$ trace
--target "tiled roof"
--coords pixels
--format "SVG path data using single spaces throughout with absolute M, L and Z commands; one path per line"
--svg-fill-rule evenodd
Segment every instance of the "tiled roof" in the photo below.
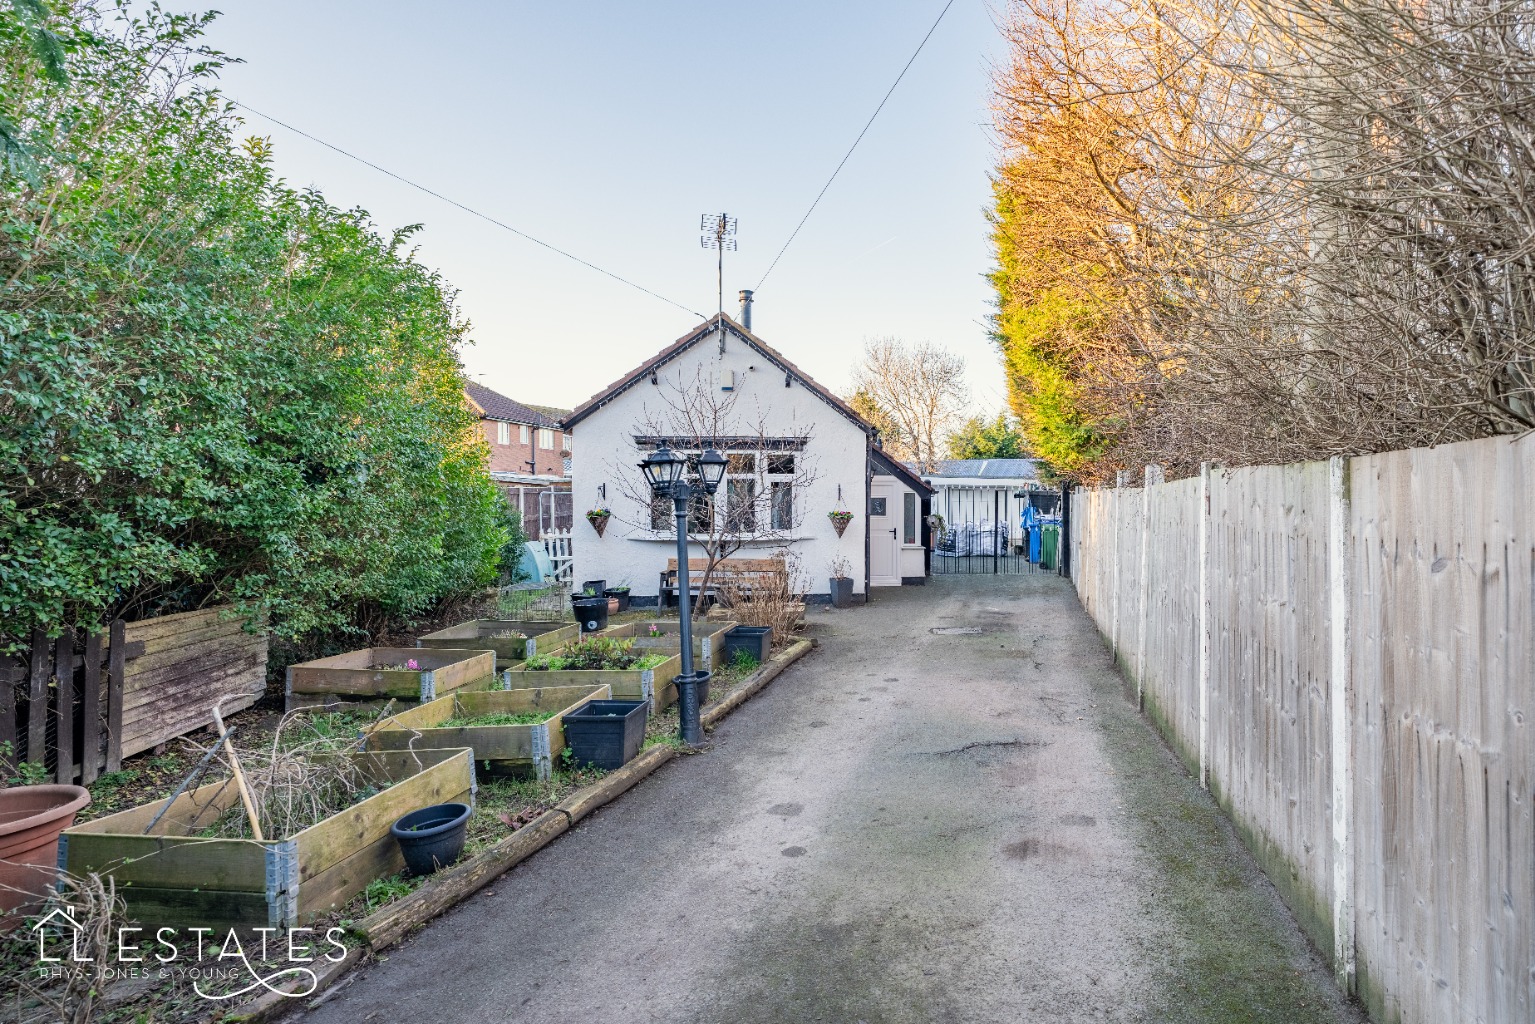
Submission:
M 471 399 L 482 411 L 483 418 L 558 430 L 558 416 L 548 414 L 559 410 L 544 411 L 545 407 L 529 406 L 511 399 L 477 383 L 465 382 L 465 391 Z
M 886 473 L 900 478 L 920 494 L 932 494 L 936 490 L 925 481 L 909 466 L 891 457 L 880 448 L 870 448 L 870 459 L 871 469 L 876 473 Z
M 874 428 L 840 398 L 816 382 L 765 342 L 725 315 L 719 314 L 705 321 L 648 360 L 578 407 L 569 415 L 561 419 L 566 428 L 572 427 L 612 399 L 691 346 L 719 330 L 727 331 L 744 341 L 785 372 L 787 376 L 797 381 L 867 433 L 872 433 Z

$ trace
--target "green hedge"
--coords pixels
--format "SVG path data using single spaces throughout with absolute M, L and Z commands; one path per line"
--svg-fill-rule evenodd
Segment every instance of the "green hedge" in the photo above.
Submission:
M 63 46 L 65 82 L 50 76 L 24 5 L 0 10 L 0 115 L 13 144 L 0 172 L 0 645 L 38 626 L 94 625 L 127 609 L 228 598 L 267 615 L 277 633 L 290 637 L 355 621 L 364 609 L 403 616 L 492 581 L 507 533 L 504 504 L 484 470 L 484 446 L 464 399 L 457 350 L 466 328 L 447 285 L 408 251 L 411 229 L 381 235 L 362 210 L 339 210 L 314 191 L 291 188 L 273 173 L 265 139 L 238 140 L 242 125 L 209 84 L 223 57 L 198 46 L 203 19 L 152 12 L 129 24 L 80 3 L 46 23 Z

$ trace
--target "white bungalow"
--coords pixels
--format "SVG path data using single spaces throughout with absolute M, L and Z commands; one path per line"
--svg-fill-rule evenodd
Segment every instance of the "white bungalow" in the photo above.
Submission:
M 764 558 L 784 553 L 810 601 L 827 601 L 835 567 L 852 578 L 855 601 L 865 601 L 869 588 L 926 582 L 925 520 L 930 489 L 920 477 L 879 450 L 876 431 L 841 400 L 736 321 L 722 315 L 707 320 L 576 409 L 561 422 L 566 431 L 580 435 L 571 470 L 575 505 L 574 582 L 603 579 L 609 587 L 629 585 L 633 605 L 657 604 L 668 560 L 676 557 L 675 524 L 671 503 L 652 504 L 637 463 L 662 444 L 688 454 L 713 446 L 729 457 L 727 475 L 712 503 L 695 504 L 689 558 L 703 558 L 708 537 L 731 536 L 730 558 Z M 605 509 L 611 513 L 600 532 L 586 524 L 585 513 Z M 832 513 L 852 513 L 839 536 Z

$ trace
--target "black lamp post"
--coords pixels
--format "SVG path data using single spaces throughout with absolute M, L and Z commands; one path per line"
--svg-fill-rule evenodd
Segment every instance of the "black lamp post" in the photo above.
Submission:
M 692 618 L 687 535 L 690 499 L 696 494 L 712 496 L 717 490 L 725 474 L 727 459 L 711 447 L 695 459 L 690 459 L 663 446 L 644 459 L 640 466 L 655 498 L 673 500 L 677 534 L 682 673 L 674 679 L 679 698 L 680 738 L 686 745 L 697 746 L 703 742 L 697 686 L 708 681 L 710 672 L 695 671 L 692 648 Z

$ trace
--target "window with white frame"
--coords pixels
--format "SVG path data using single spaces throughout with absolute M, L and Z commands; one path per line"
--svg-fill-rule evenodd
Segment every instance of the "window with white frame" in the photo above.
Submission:
M 526 446 L 529 442 L 529 426 L 525 424 L 519 424 L 519 443 Z
M 738 533 L 755 531 L 757 524 L 757 511 L 755 505 L 757 490 L 757 480 L 752 475 L 726 478 L 725 527 L 728 532 Z
M 539 448 L 545 450 L 553 450 L 554 446 L 554 431 L 540 428 L 538 432 L 538 436 Z
M 794 509 L 793 483 L 789 480 L 775 480 L 770 482 L 771 492 L 771 529 L 781 531 L 791 531 L 794 526 Z
M 717 495 L 712 499 L 696 498 L 690 502 L 688 524 L 689 533 L 695 536 L 709 534 L 719 527 L 731 534 L 756 534 L 764 532 L 791 532 L 795 527 L 794 498 L 794 476 L 797 454 L 792 452 L 726 451 L 727 464 L 725 478 Z M 670 533 L 674 528 L 672 502 L 668 499 L 651 504 L 651 529 L 657 533 Z M 698 453 L 680 450 L 678 454 L 691 458 Z
M 917 544 L 917 495 L 909 491 L 903 494 L 903 544 L 912 545 Z
M 497 422 L 497 444 L 504 446 L 510 444 L 510 424 L 503 422 Z

